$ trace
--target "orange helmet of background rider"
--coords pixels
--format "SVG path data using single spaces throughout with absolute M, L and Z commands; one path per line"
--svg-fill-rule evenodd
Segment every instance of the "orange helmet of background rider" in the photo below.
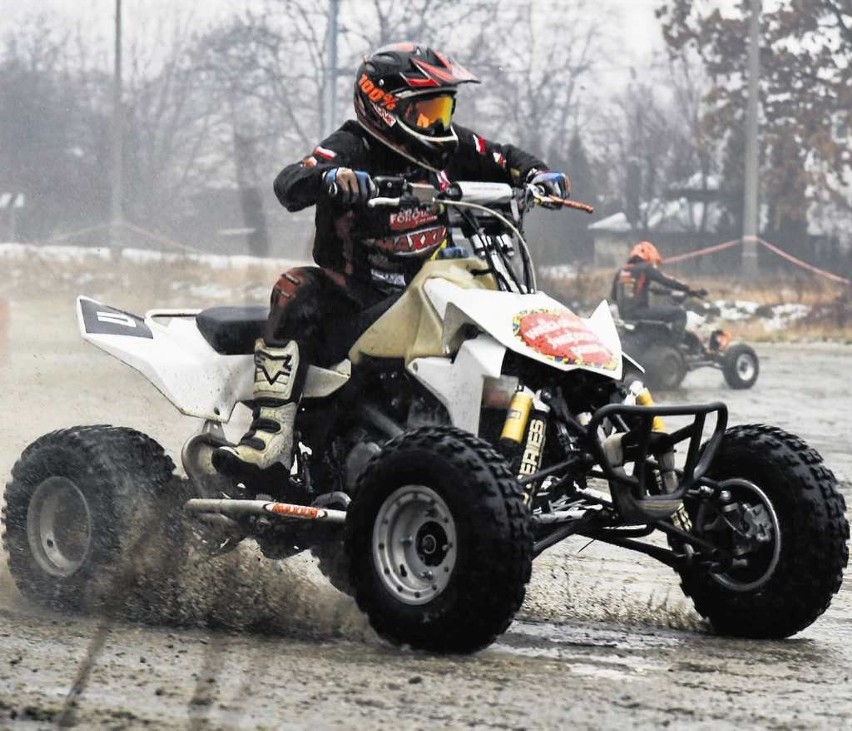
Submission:
M 662 264 L 662 257 L 654 244 L 648 241 L 641 241 L 634 246 L 630 252 L 629 259 L 638 258 L 656 265 Z

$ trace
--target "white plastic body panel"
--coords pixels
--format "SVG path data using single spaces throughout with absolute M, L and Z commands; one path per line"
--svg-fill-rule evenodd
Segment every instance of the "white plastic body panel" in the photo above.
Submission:
M 251 400 L 254 372 L 252 354 L 224 355 L 216 352 L 199 332 L 195 320 L 198 310 L 151 310 L 142 318 L 80 296 L 77 301 L 78 321 L 82 337 L 142 373 L 184 414 L 226 424 L 238 403 Z M 425 284 L 427 295 L 444 321 L 444 336 L 448 344 L 462 326 L 471 322 L 484 333 L 462 343 L 454 359 L 438 357 L 418 358 L 409 363 L 408 370 L 448 409 L 453 425 L 477 434 L 484 377 L 499 377 L 506 349 L 562 371 L 586 369 L 620 380 L 622 372 L 622 354 L 619 338 L 608 305 L 604 301 L 584 323 L 618 360 L 615 369 L 561 362 L 535 351 L 514 333 L 513 323 L 517 315 L 532 310 L 568 312 L 564 305 L 542 293 L 528 295 L 461 288 L 445 280 L 433 279 Z M 319 398 L 332 394 L 350 379 L 348 360 L 329 370 L 311 367 L 306 378 L 304 398 Z
M 142 318 L 115 309 L 85 297 L 77 297 L 78 324 L 83 339 L 104 350 L 140 372 L 184 414 L 222 423 L 228 422 L 237 403 L 251 399 L 254 374 L 253 354 L 221 355 L 209 345 L 198 329 L 195 320 L 198 310 L 151 310 Z M 306 378 L 304 398 L 328 396 L 349 380 L 349 362 L 345 361 L 332 370 L 310 368 Z M 92 314 L 101 323 L 115 332 L 91 332 Z M 84 305 L 89 311 L 89 330 L 83 314 Z
M 607 303 L 603 301 L 589 318 L 583 319 L 587 326 L 615 357 L 615 369 L 610 369 L 588 365 L 579 365 L 557 361 L 528 346 L 522 339 L 516 336 L 513 324 L 516 316 L 529 310 L 546 310 L 556 312 L 571 312 L 565 306 L 544 293 L 520 294 L 494 291 L 463 289 L 445 280 L 431 279 L 424 285 L 427 295 L 444 321 L 445 338 L 448 342 L 463 324 L 471 323 L 490 335 L 506 348 L 529 358 L 566 372 L 578 369 L 593 371 L 617 380 L 622 377 L 622 349 L 616 327 Z
M 506 348 L 490 336 L 482 334 L 475 338 L 467 340 L 462 344 L 454 360 L 438 357 L 415 358 L 408 366 L 409 372 L 427 388 L 446 408 L 453 425 L 474 434 L 478 434 L 483 385 L 485 377 L 499 377 Z

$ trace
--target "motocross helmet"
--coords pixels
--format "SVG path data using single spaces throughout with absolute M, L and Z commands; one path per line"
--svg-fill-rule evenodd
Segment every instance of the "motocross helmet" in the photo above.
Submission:
M 629 255 L 630 260 L 638 259 L 644 261 L 649 262 L 657 266 L 661 265 L 663 260 L 658 250 L 654 244 L 648 241 L 641 241 L 632 248 Z
M 437 172 L 444 169 L 458 146 L 458 138 L 452 125 L 456 88 L 461 83 L 480 83 L 474 75 L 448 57 L 426 46 L 408 42 L 384 46 L 364 58 L 358 70 L 355 83 L 354 104 L 357 120 L 368 133 L 398 153 L 416 164 Z

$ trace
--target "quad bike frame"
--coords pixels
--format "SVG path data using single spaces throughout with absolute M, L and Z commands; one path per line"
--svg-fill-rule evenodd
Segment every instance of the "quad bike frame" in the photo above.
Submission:
M 162 547 L 171 568 L 197 548 L 217 556 L 251 536 L 267 558 L 282 559 L 309 548 L 333 586 L 352 594 L 378 634 L 398 644 L 439 652 L 472 652 L 486 646 L 507 629 L 523 601 L 533 558 L 570 535 L 581 535 L 646 554 L 676 569 L 698 612 L 723 633 L 752 637 L 786 637 L 813 623 L 839 589 L 847 559 L 848 525 L 836 479 L 816 452 L 796 436 L 764 424 L 728 428 L 724 404 L 658 406 L 630 374 L 637 364 L 625 355 L 606 302 L 584 319 L 537 290 L 528 248 L 517 226 L 529 205 L 570 206 L 535 189 L 481 184 L 446 191 L 385 180 L 372 204 L 393 207 L 454 206 L 475 256 L 426 262 L 398 301 L 365 332 L 342 363 L 309 369 L 296 429 L 300 432 L 291 472 L 279 465 L 237 480 L 219 475 L 211 464 L 214 450 L 229 443 L 224 431 L 237 405 L 251 398 L 253 339 L 261 313 L 231 307 L 214 318 L 210 311 L 158 310 L 144 318 L 80 297 L 78 313 L 82 336 L 143 373 L 182 413 L 200 418 L 203 428 L 184 445 L 181 456 L 188 480 L 174 474 L 174 463 L 156 441 L 128 427 L 78 426 L 46 434 L 24 450 L 7 485 L 3 539 L 15 583 L 28 597 L 58 608 L 107 607 L 142 580 L 163 588 L 159 570 L 147 575 L 135 571 L 142 538 Z M 642 540 L 658 529 L 667 537 L 668 549 Z M 520 267 L 511 266 L 515 251 L 507 231 L 517 239 Z M 662 421 L 679 421 L 670 433 Z

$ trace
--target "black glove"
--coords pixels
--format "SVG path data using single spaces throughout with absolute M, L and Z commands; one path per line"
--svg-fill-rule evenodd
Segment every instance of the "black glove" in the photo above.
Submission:
M 570 181 L 567 175 L 561 172 L 534 169 L 529 173 L 527 182 L 532 185 L 540 186 L 548 196 L 549 195 L 560 198 L 566 198 L 570 195 L 571 189 Z
M 327 170 L 323 176 L 323 185 L 328 195 L 346 205 L 353 205 L 364 202 L 378 195 L 378 187 L 367 172 L 343 167 Z
M 708 294 L 707 290 L 702 288 L 697 290 L 690 290 L 689 294 L 701 298 L 706 298 Z

